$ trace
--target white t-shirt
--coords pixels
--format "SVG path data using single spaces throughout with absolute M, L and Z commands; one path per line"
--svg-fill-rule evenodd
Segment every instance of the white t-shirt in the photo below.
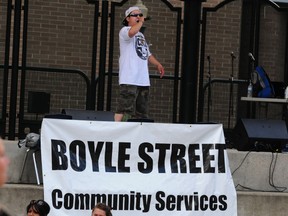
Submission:
M 151 54 L 150 52 L 144 36 L 140 31 L 133 37 L 131 38 L 127 35 L 131 27 L 129 26 L 125 26 L 120 30 L 119 35 L 120 50 L 119 67 L 119 84 L 127 84 L 141 86 L 150 86 L 150 82 L 148 68 L 148 59 Z

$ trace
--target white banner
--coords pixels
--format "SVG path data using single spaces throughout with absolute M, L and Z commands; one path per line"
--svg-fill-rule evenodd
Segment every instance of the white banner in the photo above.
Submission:
M 174 216 L 178 214 L 182 216 L 192 215 L 197 216 L 237 216 L 237 197 L 232 177 L 230 172 L 222 125 L 218 124 L 200 125 L 123 122 L 79 121 L 74 120 L 44 119 L 41 128 L 41 151 L 43 171 L 44 199 L 52 206 L 50 215 L 73 216 L 91 216 L 91 210 L 96 203 L 103 202 L 113 208 L 113 216 L 124 216 L 128 215 L 139 216 L 145 215 L 158 216 Z

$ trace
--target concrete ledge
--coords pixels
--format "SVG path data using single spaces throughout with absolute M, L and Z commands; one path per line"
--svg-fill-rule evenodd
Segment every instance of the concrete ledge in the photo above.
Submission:
M 43 186 L 30 185 L 26 184 L 5 184 L 4 187 L 0 189 L 0 203 L 8 210 L 10 215 L 13 216 L 22 216 L 26 215 L 26 208 L 30 201 L 32 200 L 43 199 L 44 196 L 43 191 Z
M 240 151 L 233 149 L 227 149 L 230 168 L 233 178 L 237 190 L 244 190 L 242 186 L 257 191 L 273 191 L 282 190 L 288 187 L 288 154 L 281 153 L 261 152 L 250 152 Z M 19 141 L 9 141 L 5 140 L 5 145 L 7 154 L 11 161 L 8 172 L 8 179 L 7 183 L 21 183 L 36 184 L 37 182 L 32 156 L 32 151 L 28 152 L 27 161 L 23 171 L 22 180 L 20 177 L 27 148 L 25 147 L 19 148 L 17 144 Z M 40 180 L 42 184 L 42 168 L 40 151 L 36 153 L 36 158 Z M 287 188 L 284 192 L 288 192 Z
M 288 192 L 287 187 L 288 189 L 288 154 L 284 153 L 260 152 L 251 152 L 239 151 L 232 149 L 227 149 L 228 155 L 230 168 L 234 182 L 235 186 L 238 190 L 244 190 L 244 187 L 254 191 L 273 192 L 277 192 L 281 191 Z
M 237 191 L 238 215 L 239 216 L 273 216 L 271 215 L 278 216 L 287 216 L 288 214 L 288 195 L 287 193 L 265 192 L 249 192 Z
M 238 209 L 238 216 L 269 216 L 273 215 L 278 216 L 288 216 L 288 193 L 264 192 L 259 192 L 237 191 Z M 34 185 L 24 184 L 6 184 L 0 191 L 0 203 L 4 205 L 10 212 L 12 216 L 21 216 L 25 215 L 26 207 L 30 200 L 35 199 L 39 199 L 43 198 L 43 187 Z

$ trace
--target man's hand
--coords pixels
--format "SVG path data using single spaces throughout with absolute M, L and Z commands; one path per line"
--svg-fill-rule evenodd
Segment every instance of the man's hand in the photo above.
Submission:
M 159 65 L 158 63 L 157 68 L 160 74 L 160 78 L 162 78 L 164 76 L 165 70 L 164 72 L 164 68 L 160 63 Z
M 150 55 L 148 60 L 149 60 L 150 63 L 157 67 L 157 69 L 160 74 L 160 78 L 161 78 L 163 77 L 165 72 L 164 69 L 164 68 L 158 60 L 152 55 Z

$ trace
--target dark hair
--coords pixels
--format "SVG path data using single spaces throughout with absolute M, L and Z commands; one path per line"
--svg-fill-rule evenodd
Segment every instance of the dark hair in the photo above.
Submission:
M 99 203 L 97 204 L 96 204 L 92 210 L 92 214 L 93 212 L 96 208 L 103 210 L 104 212 L 105 210 L 106 216 L 112 216 L 111 209 L 109 206 L 103 203 Z
M 31 208 L 37 213 L 41 216 L 47 216 L 50 211 L 50 207 L 48 203 L 43 200 L 31 200 L 26 209 L 27 214 L 28 213 L 30 208 Z
M 123 21 L 122 20 L 122 24 L 125 26 L 128 26 L 128 22 L 126 18 L 129 16 L 125 17 Z

